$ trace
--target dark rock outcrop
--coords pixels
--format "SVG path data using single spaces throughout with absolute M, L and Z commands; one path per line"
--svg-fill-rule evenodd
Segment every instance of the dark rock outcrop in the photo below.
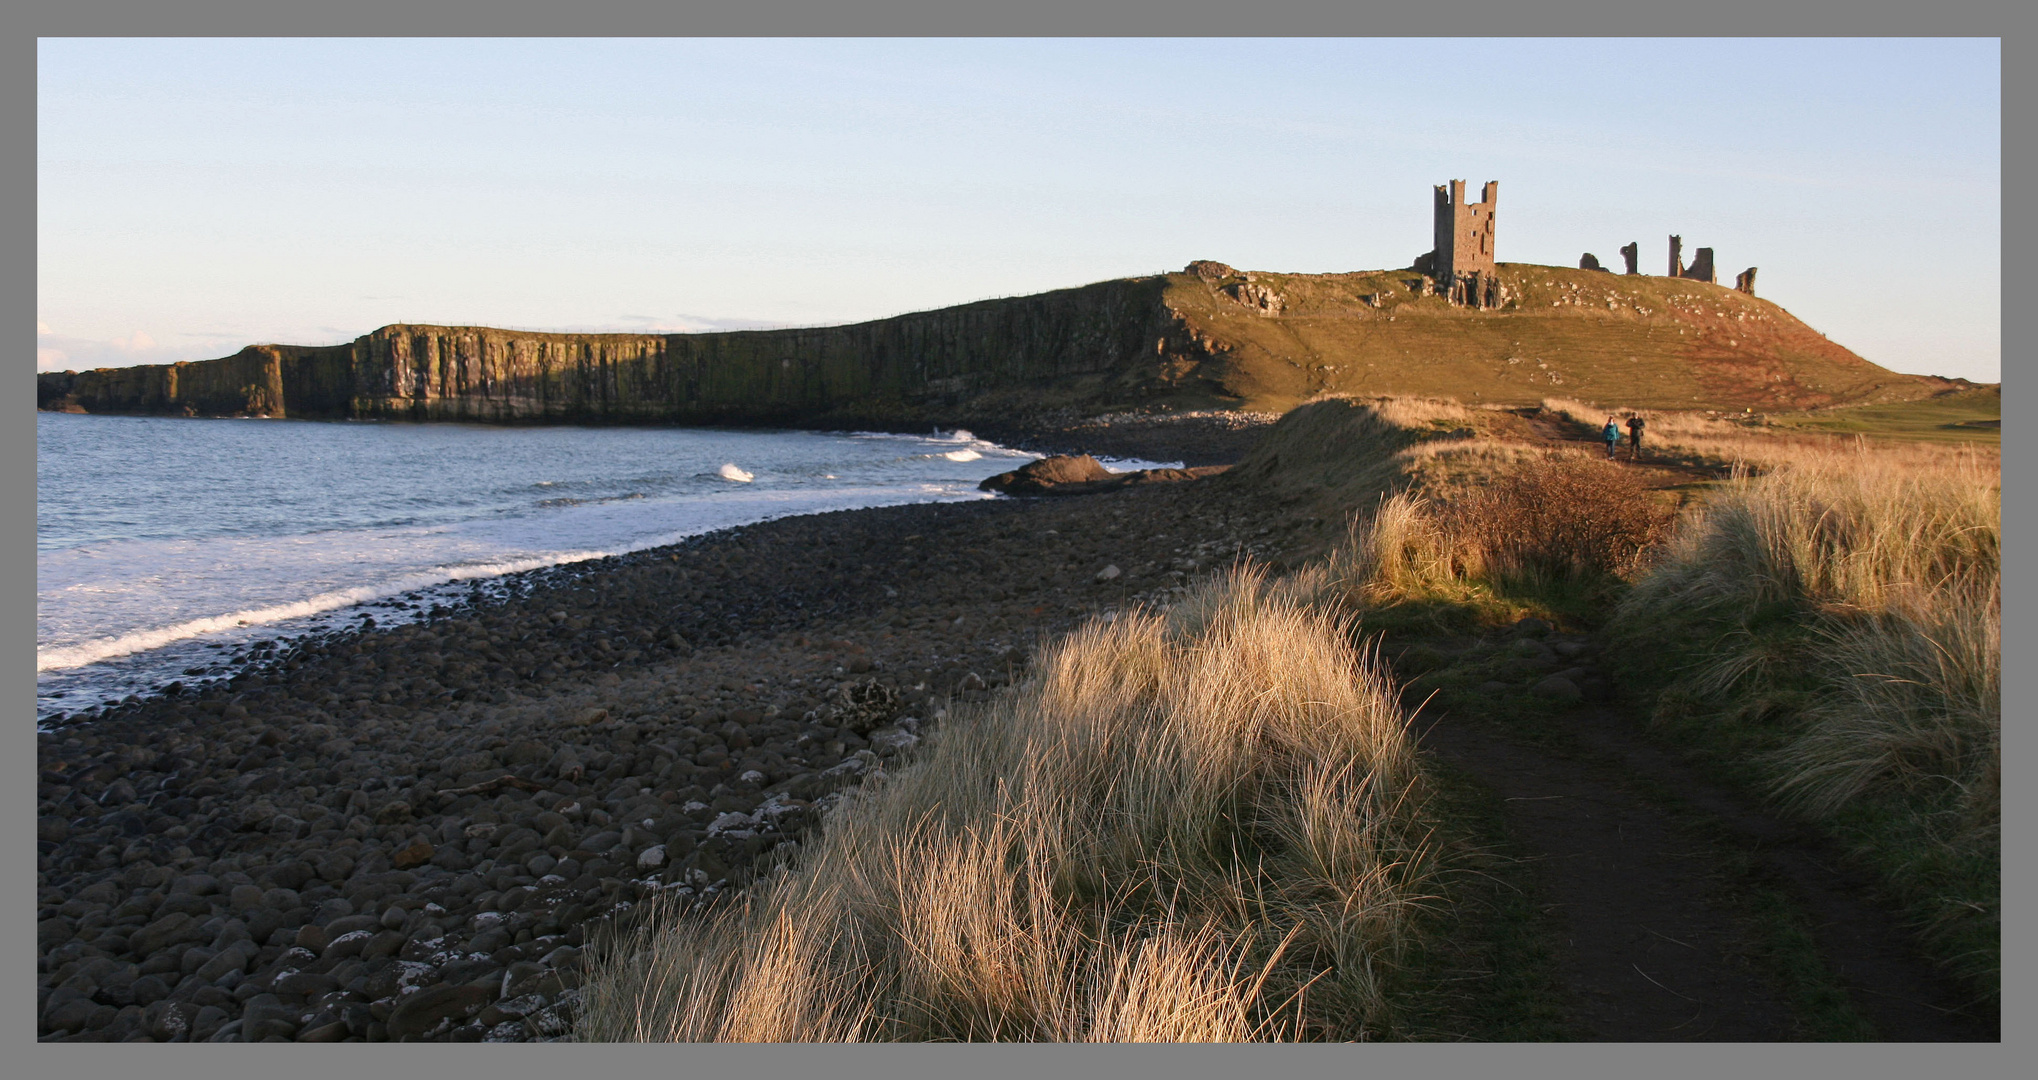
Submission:
M 1161 468 L 1118 473 L 1110 471 L 1089 454 L 1074 456 L 1053 456 L 1030 463 L 1022 468 L 987 478 L 979 484 L 979 489 L 1014 495 L 1059 495 L 1092 493 L 1120 487 L 1193 480 L 1222 473 L 1230 467 L 1223 465 L 1188 468 Z
M 1052 456 L 1027 464 L 1019 469 L 999 474 L 981 481 L 978 489 L 1016 495 L 1031 495 L 1048 494 L 1073 484 L 1088 484 L 1116 479 L 1118 475 L 1107 469 L 1091 455 Z

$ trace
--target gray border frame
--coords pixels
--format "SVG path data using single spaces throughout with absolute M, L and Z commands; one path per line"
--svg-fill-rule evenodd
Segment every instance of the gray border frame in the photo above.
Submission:
M 42 36 L 779 36 L 1338 36 L 1456 35 L 1471 27 L 1486 35 L 1675 36 L 1711 35 L 2002 36 L 2005 105 L 2030 103 L 2032 80 L 2015 61 L 2022 23 L 2005 0 L 1964 0 L 1868 10 L 1830 0 L 1739 0 L 1650 9 L 1614 0 L 1453 0 L 1446 6 L 1404 5 L 1376 10 L 1334 0 L 1106 0 L 962 4 L 925 0 L 765 0 L 711 6 L 635 0 L 589 0 L 551 5 L 522 0 L 361 0 L 345 5 L 282 5 L 251 0 L 50 0 L 5 18 L 12 31 L 0 43 L 0 113 L 10 145 L 30 144 L 35 127 L 35 39 Z M 2014 1047 L 2032 1042 L 2027 1025 L 2007 1024 L 2002 1044 L 1940 1047 L 1907 1045 L 1384 1045 L 1360 1047 L 688 1047 L 621 1046 L 419 1047 L 164 1048 L 143 1056 L 137 1047 L 36 1045 L 27 979 L 0 979 L 0 1022 L 23 1053 L 24 1076 L 101 1076 L 140 1070 L 197 1076 L 349 1076 L 379 1068 L 444 1075 L 551 1076 L 592 1066 L 612 1075 L 793 1075 L 811 1071 L 864 1075 L 1026 1075 L 1068 1069 L 1135 1075 L 1232 1075 L 1271 1067 L 1293 1076 L 1348 1075 L 1362 1069 L 1397 1075 L 1715 1076 L 1728 1073 L 1867 1076 L 2013 1075 Z M 2031 1006 L 2028 915 L 2032 868 L 2027 832 L 2034 798 L 2020 783 L 2006 788 L 2005 907 L 2005 1013 L 2010 1020 Z M 0 475 L 21 506 L 34 494 L 34 431 L 28 365 L 2 406 L 21 422 L 0 425 L 0 446 L 14 465 Z M 7 159 L 4 226 L 12 250 L 32 253 L 35 232 L 34 161 L 19 153 Z M 0 789 L 18 809 L 5 827 L 9 854 L 32 850 L 33 747 L 0 761 Z M 7 574 L 0 577 L 11 611 L 31 610 L 35 570 L 30 520 L 17 513 L 4 520 Z M 20 617 L 5 623 L 7 676 L 20 708 L 12 740 L 31 738 L 33 625 Z M 21 972 L 33 962 L 33 876 L 14 873 L 5 892 L 7 970 Z M 2004 303 L 2006 391 L 2019 402 L 2032 335 L 2027 308 Z M 0 291 L 9 326 L 28 327 L 34 305 L 33 253 L 5 261 L 8 287 Z M 2006 642 L 2029 642 L 2035 615 L 2020 558 L 2005 582 Z M 2034 512 L 2021 481 L 2004 492 L 2010 550 L 2023 550 Z M 2030 143 L 2005 107 L 2005 173 L 2032 164 Z M 2005 248 L 2030 237 L 2032 215 L 2009 203 L 2004 218 Z M 2013 664 L 2004 696 L 2029 711 L 2034 686 Z M 2032 451 L 2020 425 L 2004 434 L 2005 463 Z M 2029 757 L 2012 738 L 2011 759 Z

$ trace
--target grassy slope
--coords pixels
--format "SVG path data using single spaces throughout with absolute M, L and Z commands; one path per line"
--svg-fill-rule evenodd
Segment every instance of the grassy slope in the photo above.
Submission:
M 1997 675 L 1987 659 L 2000 653 L 1993 620 L 1995 517 L 1987 478 L 1995 468 L 1990 449 L 1920 445 L 1938 425 L 1993 412 L 1997 392 L 1985 389 L 1907 405 L 1850 409 L 1857 433 L 1893 436 L 1900 444 L 1806 447 L 1778 423 L 1737 430 L 1739 457 L 1774 468 L 1826 469 L 1830 479 L 1797 483 L 1811 493 L 1796 502 L 1774 497 L 1767 528 L 1819 534 L 1824 541 L 1748 543 L 1749 552 L 1832 558 L 1855 572 L 1745 565 L 1716 551 L 1681 550 L 1641 579 L 1654 607 L 1645 615 L 1624 605 L 1609 655 L 1629 692 L 1654 707 L 1658 735 L 1693 752 L 1723 779 L 1760 798 L 1773 794 L 1778 781 L 1809 769 L 1870 776 L 1869 790 L 1811 817 L 1879 874 L 1924 934 L 1926 947 L 1989 1002 L 1999 978 L 1999 849 L 1994 815 Z M 1418 566 L 1400 575 L 1333 552 L 1330 573 L 1361 573 L 1365 627 L 1386 633 L 1416 696 L 1435 692 L 1437 707 L 1503 718 L 1521 733 L 1561 733 L 1551 705 L 1524 695 L 1494 699 L 1488 681 L 1520 682 L 1511 657 L 1487 648 L 1438 652 L 1454 634 L 1528 614 L 1591 630 L 1614 609 L 1604 592 L 1546 577 L 1511 581 L 1475 574 L 1459 581 Z M 1490 479 L 1515 466 L 1493 417 L 1431 403 L 1435 428 L 1458 427 L 1432 445 L 1428 468 L 1409 467 L 1414 495 L 1452 499 L 1465 478 Z M 1812 1038 L 1847 1038 L 1860 1021 L 1833 1005 L 1833 985 L 1808 945 L 1793 941 L 1781 908 L 1763 916 L 1779 933 L 1766 947 Z M 1311 446 L 1338 455 L 1334 430 L 1309 430 L 1296 421 L 1365 415 L 1366 409 L 1327 401 L 1283 422 L 1235 473 L 1252 479 L 1269 459 L 1295 482 L 1323 484 L 1332 473 L 1307 468 Z M 1904 582 L 1942 583 L 1909 616 L 1869 619 Z M 1678 579 L 1717 570 L 1732 602 L 1716 601 Z M 1840 479 L 1852 476 L 1875 490 L 1913 484 L 1865 509 Z M 1979 584 L 1981 601 L 1963 604 L 1946 583 L 1950 565 Z M 1761 584 L 1830 580 L 1849 588 L 1778 585 L 1787 596 L 1757 600 Z M 1789 905 L 1760 880 L 1744 882 L 1758 906 Z M 1747 497 L 1731 482 L 1703 501 L 1727 506 Z M 1663 415 L 1664 427 L 1678 433 L 1715 421 Z M 1472 934 L 1521 935 L 1520 923 L 1502 919 Z M 1500 1008 L 1496 1031 L 1529 1021 L 1528 1015 Z M 1501 1007 L 1503 995 L 1471 1004 L 1472 1014 Z M 1848 672 L 1897 675 L 1856 684 Z
M 1768 426 L 1912 441 L 1967 442 L 1999 446 L 2001 426 L 2001 393 L 1999 385 L 1945 393 L 1922 400 L 1771 415 L 1763 418 Z
M 1769 301 L 1703 282 L 1504 263 L 1500 275 L 1515 296 L 1509 307 L 1492 313 L 1469 310 L 1411 292 L 1412 270 L 1317 275 L 1252 273 L 1251 280 L 1277 291 L 1286 303 L 1281 315 L 1269 317 L 1235 301 L 1222 289 L 1247 281 L 1243 275 L 1208 283 L 1193 274 L 1171 274 L 1165 300 L 1226 358 L 1221 383 L 1253 408 L 1284 409 L 1321 392 L 1450 397 L 1470 403 L 1531 404 L 1546 396 L 1563 395 L 1649 408 L 1803 409 L 1844 403 L 1901 401 L 1925 397 L 1951 385 L 1944 380 L 1894 373 L 1853 355 Z M 1377 309 L 1361 298 L 1378 297 Z

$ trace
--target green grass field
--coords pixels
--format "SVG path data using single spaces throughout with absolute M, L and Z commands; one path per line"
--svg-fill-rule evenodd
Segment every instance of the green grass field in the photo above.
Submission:
M 1915 401 L 1847 407 L 1768 415 L 1764 420 L 1769 426 L 1845 434 L 1859 434 L 1877 438 L 1999 445 L 2001 425 L 2001 387 L 1996 384 Z

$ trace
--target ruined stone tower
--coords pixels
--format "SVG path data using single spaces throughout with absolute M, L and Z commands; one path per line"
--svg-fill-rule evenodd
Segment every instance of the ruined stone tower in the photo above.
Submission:
M 1705 281 L 1709 283 L 1716 283 L 1716 275 L 1713 258 L 1713 249 L 1708 247 L 1696 248 L 1696 256 L 1692 264 L 1684 272 L 1683 276 L 1688 279 Z
M 1497 203 L 1497 181 L 1484 184 L 1481 203 L 1467 204 L 1464 180 L 1451 180 L 1447 188 L 1441 185 L 1434 188 L 1434 231 L 1433 272 L 1439 292 L 1449 297 L 1452 303 L 1481 308 L 1498 307 L 1503 300 L 1497 276 L 1494 252 L 1495 210 Z
M 1684 265 L 1681 255 L 1682 237 L 1674 234 L 1669 237 L 1669 266 L 1667 276 L 1716 283 L 1712 248 L 1699 248 L 1693 263 L 1688 268 Z

